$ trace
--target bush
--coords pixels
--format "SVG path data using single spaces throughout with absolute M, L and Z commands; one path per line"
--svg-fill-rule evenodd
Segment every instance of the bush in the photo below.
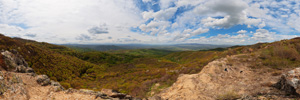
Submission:
M 273 52 L 274 56 L 277 56 L 281 58 L 288 59 L 294 61 L 299 60 L 299 54 L 295 49 L 284 46 L 278 46 L 274 48 Z
M 71 85 L 70 84 L 65 82 L 61 82 L 60 84 L 66 89 L 71 88 Z

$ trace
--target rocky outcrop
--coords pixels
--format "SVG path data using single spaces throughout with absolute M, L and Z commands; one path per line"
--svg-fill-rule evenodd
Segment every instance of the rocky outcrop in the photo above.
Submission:
M 46 75 L 38 75 L 37 78 L 37 83 L 43 86 L 46 86 L 51 84 L 51 82 L 48 76 Z
M 18 53 L 16 50 L 12 50 L 11 52 L 9 51 L 2 51 L 1 54 L 3 56 L 3 60 L 4 60 L 6 66 L 0 66 L 0 67 L 4 67 L 2 68 L 9 71 L 12 71 L 24 73 L 34 73 L 34 70 L 32 68 L 28 67 L 28 65 L 24 58 L 20 55 Z
M 264 84 L 275 84 L 280 77 L 271 75 L 272 74 L 265 71 L 268 69 L 252 69 L 248 63 L 244 63 L 241 61 L 251 62 L 249 61 L 253 59 L 246 60 L 248 59 L 242 59 L 238 56 L 248 56 L 246 55 L 238 55 L 234 56 L 229 56 L 225 58 L 219 59 L 211 62 L 203 68 L 201 72 L 197 74 L 193 74 L 189 75 L 185 74 L 184 75 L 180 75 L 176 82 L 170 87 L 159 94 L 157 96 L 161 97 L 161 99 L 166 100 L 166 99 L 171 100 L 214 100 L 219 99 L 221 100 L 226 99 L 228 100 L 241 98 L 242 96 L 246 95 L 267 94 L 271 92 L 273 88 Z
M 284 74 L 282 74 L 281 79 L 273 86 L 275 87 L 286 92 L 287 93 L 293 95 L 299 95 L 300 93 L 300 68 L 296 68 L 296 69 L 291 70 Z

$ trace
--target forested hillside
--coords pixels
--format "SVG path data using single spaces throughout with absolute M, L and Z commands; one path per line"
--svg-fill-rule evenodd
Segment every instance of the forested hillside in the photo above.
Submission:
M 46 74 L 53 80 L 57 80 L 66 88 L 86 88 L 96 90 L 100 90 L 104 88 L 108 88 L 117 90 L 121 92 L 128 93 L 134 96 L 143 97 L 152 95 L 148 93 L 156 83 L 160 83 L 160 88 L 164 88 L 170 86 L 176 79 L 179 74 L 186 73 L 198 73 L 204 65 L 217 58 L 220 52 L 216 51 L 209 51 L 207 54 L 206 51 L 181 52 L 175 53 L 172 51 L 153 49 L 129 50 L 123 50 L 107 52 L 100 52 L 91 50 L 79 49 L 72 49 L 67 47 L 55 45 L 47 43 L 43 43 L 17 38 L 11 38 L 1 35 L 0 38 L 0 49 L 7 50 L 17 50 L 25 59 L 34 70 L 39 74 Z
M 39 74 L 46 74 L 53 80 L 59 81 L 65 88 L 84 88 L 96 90 L 100 90 L 104 88 L 112 89 L 138 97 L 145 97 L 150 96 L 171 85 L 175 82 L 179 74 L 191 74 L 200 72 L 203 66 L 216 59 L 228 56 L 228 55 L 243 54 L 250 54 L 252 58 L 256 58 L 256 62 L 246 62 L 249 63 L 255 63 L 254 68 L 260 68 L 267 67 L 277 69 L 296 67 L 299 65 L 300 39 L 298 38 L 290 40 L 284 40 L 272 43 L 263 43 L 247 46 L 241 46 L 224 49 L 219 49 L 199 51 L 186 51 L 176 52 L 164 50 L 154 49 L 126 50 L 103 52 L 81 49 L 72 49 L 67 47 L 55 45 L 47 43 L 43 43 L 17 38 L 11 38 L 1 35 L 0 38 L 0 50 L 16 50 L 23 56 L 30 66 Z M 247 55 L 245 58 L 249 58 Z

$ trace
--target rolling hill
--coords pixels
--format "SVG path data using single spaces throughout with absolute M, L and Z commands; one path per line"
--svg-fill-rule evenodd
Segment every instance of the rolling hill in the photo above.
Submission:
M 101 52 L 94 50 L 83 48 L 71 48 L 59 45 L 55 45 L 47 43 L 39 42 L 17 38 L 12 38 L 0 35 L 0 50 L 16 50 L 23 56 L 28 63 L 28 65 L 34 69 L 37 74 L 46 74 L 53 80 L 58 81 L 66 88 L 73 88 L 77 89 L 84 88 L 99 91 L 105 88 L 117 90 L 123 93 L 127 93 L 133 96 L 143 98 L 153 96 L 174 83 L 181 74 L 194 74 L 198 73 L 210 62 L 215 60 L 233 55 L 238 55 L 243 54 L 242 59 L 255 59 L 252 61 L 248 61 L 242 62 L 249 64 L 251 68 L 258 69 L 268 68 L 269 71 L 282 70 L 298 67 L 300 59 L 300 38 L 279 41 L 272 43 L 259 43 L 254 45 L 244 46 L 239 46 L 222 49 L 219 48 L 211 50 L 191 51 L 184 51 L 176 52 L 167 50 L 155 49 L 118 50 L 114 51 Z M 228 65 L 235 62 L 233 60 L 228 60 Z
M 120 50 L 124 50 L 141 49 L 156 49 L 172 51 L 189 51 L 206 50 L 218 48 L 226 48 L 232 46 L 230 45 L 220 45 L 204 44 L 188 43 L 186 44 L 161 44 L 157 45 L 151 44 L 121 44 L 103 45 L 98 45 L 92 44 L 88 45 L 76 44 L 63 44 L 61 45 L 73 48 L 83 48 L 90 49 L 98 51 L 105 51 Z

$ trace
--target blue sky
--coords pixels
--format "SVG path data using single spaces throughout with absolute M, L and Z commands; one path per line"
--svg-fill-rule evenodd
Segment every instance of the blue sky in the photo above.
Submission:
M 13 37 L 18 37 L 40 41 L 54 43 L 75 43 L 86 44 L 125 43 L 161 44 L 190 43 L 217 44 L 252 44 L 260 42 L 269 42 L 293 38 L 299 36 L 300 30 L 300 4 L 299 0 L 83 0 L 15 0 L 0 0 L 0 33 Z

